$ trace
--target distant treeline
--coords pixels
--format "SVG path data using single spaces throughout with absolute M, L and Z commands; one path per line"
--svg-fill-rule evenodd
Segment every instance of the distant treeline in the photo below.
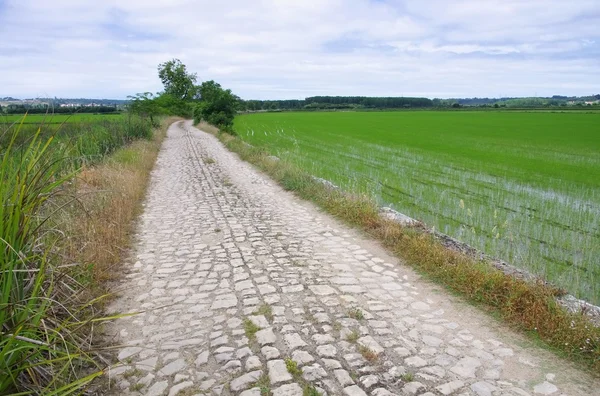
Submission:
M 25 105 L 16 105 L 12 104 L 8 106 L 0 106 L 0 113 L 9 114 L 44 114 L 48 113 L 59 114 L 92 113 L 113 113 L 118 111 L 118 108 L 114 106 L 89 106 L 67 107 L 56 107 L 40 106 L 32 107 Z
M 506 108 L 538 108 L 597 105 L 600 99 L 600 95 L 580 97 L 555 96 L 550 97 L 512 98 L 507 97 L 501 98 L 469 98 L 433 99 L 417 97 L 375 97 L 353 96 L 319 96 L 309 97 L 303 100 L 239 100 L 239 111 L 305 110 L 325 110 L 396 109 L 443 108 L 477 107 Z
M 427 98 L 411 97 L 375 97 L 353 96 L 316 96 L 314 97 L 309 97 L 303 100 L 245 100 L 241 101 L 241 109 L 250 111 L 267 110 L 297 110 L 304 109 L 308 110 L 327 109 L 382 109 L 405 108 L 426 108 L 434 106 L 433 101 Z
M 582 106 L 600 100 L 600 94 L 585 96 L 580 97 L 555 95 L 550 97 L 513 97 L 491 98 L 462 98 L 440 99 L 434 99 L 434 107 L 451 107 L 454 105 L 473 107 L 498 107 L 521 108 L 533 107 L 578 106 Z

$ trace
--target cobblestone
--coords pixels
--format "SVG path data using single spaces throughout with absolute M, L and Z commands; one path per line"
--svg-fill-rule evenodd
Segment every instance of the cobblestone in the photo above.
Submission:
M 262 370 L 256 370 L 258 371 L 253 371 L 243 375 L 231 381 L 230 386 L 231 390 L 236 391 L 245 389 L 258 380 L 262 374 Z
M 428 283 L 369 240 L 276 186 L 272 181 L 225 149 L 214 137 L 192 128 L 188 121 L 171 126 L 153 172 L 143 212 L 138 225 L 135 250 L 130 260 L 122 294 L 111 306 L 115 312 L 144 312 L 119 319 L 112 325 L 117 343 L 123 346 L 117 355 L 121 365 L 109 371 L 114 395 L 174 395 L 178 393 L 250 396 L 260 396 L 260 386 L 268 386 L 274 396 L 302 395 L 305 381 L 330 395 L 377 396 L 408 394 L 433 395 L 592 395 L 599 387 L 597 382 L 543 351 L 521 347 L 506 329 Z M 302 375 L 289 373 L 285 359 L 293 359 Z M 349 318 L 351 310 L 360 310 L 362 317 Z M 246 318 L 253 324 L 254 337 L 248 332 Z M 412 382 L 402 380 L 410 373 Z
M 294 384 L 289 384 L 283 385 L 273 390 L 273 396 L 301 396 L 303 395 L 303 391 L 301 387 L 296 383 L 292 383 Z
M 288 372 L 284 360 L 272 360 L 267 363 L 269 377 L 271 384 L 276 384 L 282 382 L 290 381 L 292 378 L 291 374 Z

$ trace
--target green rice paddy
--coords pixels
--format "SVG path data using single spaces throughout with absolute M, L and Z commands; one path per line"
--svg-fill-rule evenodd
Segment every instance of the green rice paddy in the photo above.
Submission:
M 357 112 L 265 113 L 237 116 L 234 129 L 251 145 L 264 147 L 272 154 L 296 164 L 313 175 L 327 179 L 346 190 L 367 193 L 375 197 L 382 205 L 389 206 L 492 255 L 543 277 L 577 296 L 600 304 L 600 114 L 566 113 L 401 111 L 397 112 Z
M 18 123 L 43 125 L 44 124 L 56 124 L 80 122 L 88 122 L 103 119 L 116 120 L 122 118 L 123 114 L 118 114 L 110 113 L 106 114 L 98 113 L 100 114 L 88 113 L 78 113 L 74 114 L 27 114 L 29 115 L 18 114 L 12 115 L 0 114 L 0 124 L 7 124 Z

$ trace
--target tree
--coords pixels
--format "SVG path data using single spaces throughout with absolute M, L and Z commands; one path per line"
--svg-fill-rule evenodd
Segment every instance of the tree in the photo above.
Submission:
M 185 100 L 189 100 L 193 98 L 196 92 L 196 88 L 195 84 L 197 79 L 196 73 L 188 73 L 185 65 L 178 59 L 172 59 L 172 60 L 159 64 L 158 69 L 159 78 L 160 78 L 165 88 L 165 93 L 172 96 L 177 99 Z
M 198 88 L 200 98 L 200 102 L 196 107 L 194 111 L 194 118 L 196 123 L 202 120 L 222 128 L 229 130 L 233 124 L 233 120 L 238 106 L 239 98 L 232 93 L 230 89 L 224 90 L 221 85 L 212 80 L 202 83 Z
M 128 107 L 130 112 L 137 114 L 143 117 L 149 117 L 152 125 L 158 125 L 153 118 L 161 113 L 161 109 L 156 100 L 153 94 L 149 92 L 139 93 L 134 96 L 127 96 L 130 101 Z

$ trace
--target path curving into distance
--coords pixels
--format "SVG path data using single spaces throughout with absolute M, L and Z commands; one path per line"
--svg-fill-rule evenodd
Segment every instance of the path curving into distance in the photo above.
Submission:
M 225 149 L 215 137 L 195 129 L 189 121 L 172 124 L 155 167 L 140 222 L 131 267 L 112 311 L 142 313 L 116 321 L 112 328 L 121 347 L 118 354 L 122 366 L 110 370 L 110 395 L 229 395 L 260 396 L 261 390 L 256 383 L 276 396 L 302 395 L 306 383 L 329 395 L 479 395 L 592 395 L 600 389 L 600 382 L 506 329 L 500 324 L 425 280 L 385 252 L 379 245 L 280 188 L 267 177 Z M 292 376 L 285 367 L 295 362 L 299 370 Z M 245 327 L 257 332 L 250 339 Z

